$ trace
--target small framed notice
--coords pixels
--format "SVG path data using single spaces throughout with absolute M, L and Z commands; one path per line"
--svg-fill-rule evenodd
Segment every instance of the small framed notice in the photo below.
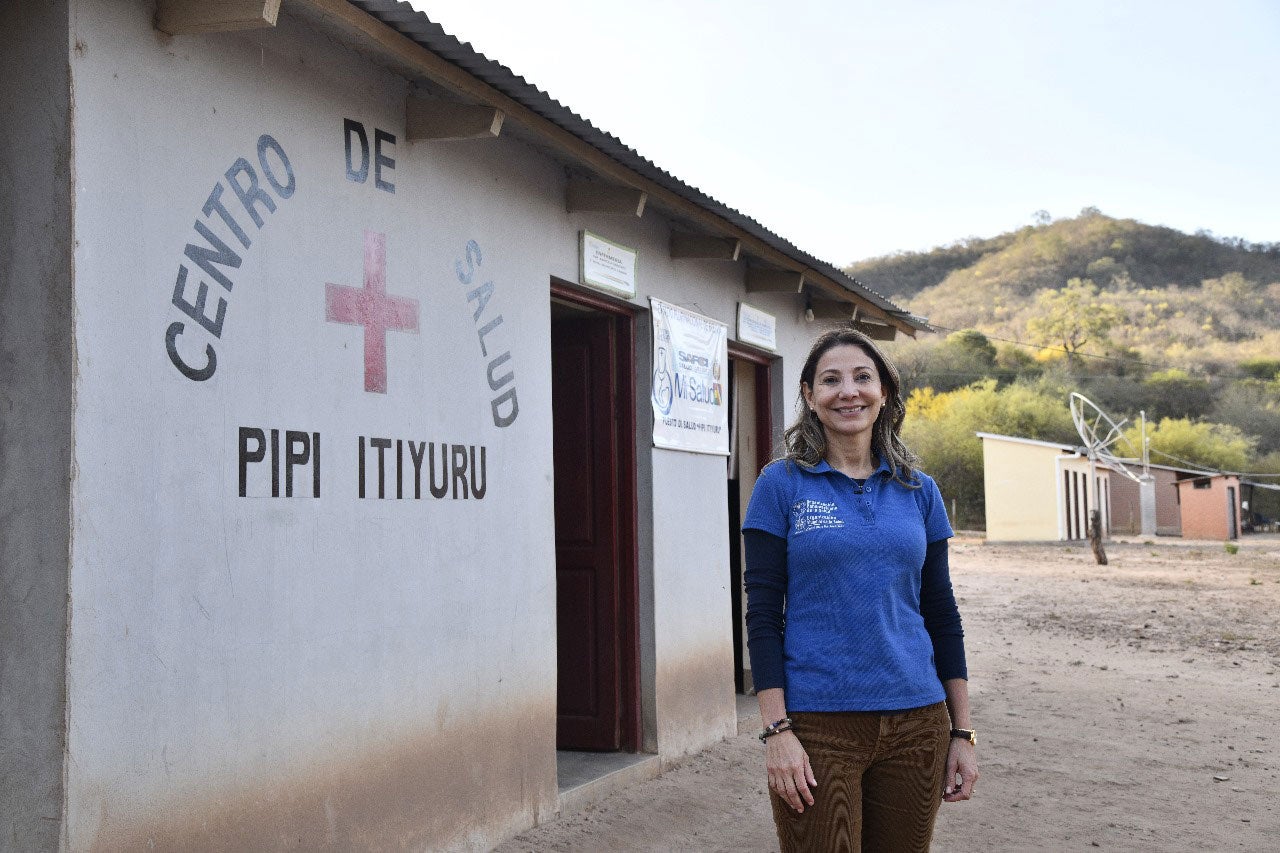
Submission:
M 774 351 L 777 349 L 776 330 L 776 317 L 770 314 L 740 301 L 738 308 L 737 325 L 737 339 L 741 342 L 750 344 Z
M 580 283 L 615 294 L 631 297 L 635 297 L 637 290 L 636 280 L 637 250 L 620 245 L 583 229 L 580 233 Z

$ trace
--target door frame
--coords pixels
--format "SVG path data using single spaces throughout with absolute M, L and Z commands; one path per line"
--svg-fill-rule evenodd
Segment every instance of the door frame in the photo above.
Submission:
M 755 461 L 757 473 L 773 459 L 773 432 L 772 389 L 773 367 L 778 356 L 732 341 L 728 341 L 728 355 L 731 361 L 744 362 L 754 367 L 755 422 L 749 426 L 757 436 Z M 742 562 L 741 518 L 731 506 L 729 519 L 736 522 L 731 530 L 730 577 L 731 611 L 734 651 L 734 688 L 739 694 L 749 688 L 745 681 L 747 652 L 743 622 L 745 605 L 741 582 L 744 569 Z M 740 502 L 740 497 L 731 490 L 729 499 Z M 739 423 L 735 425 L 739 433 L 744 429 L 745 424 Z M 733 393 L 736 389 L 736 372 Z M 740 457 L 738 465 L 744 464 Z
M 576 287 L 553 277 L 550 282 L 550 298 L 607 315 L 612 320 L 615 339 L 614 376 L 616 395 L 615 445 L 617 449 L 618 517 L 618 650 L 620 695 L 619 700 L 619 736 L 622 752 L 639 752 L 641 744 L 640 647 L 639 634 L 640 606 L 636 448 L 636 370 L 635 333 L 637 308 L 629 303 Z
M 735 341 L 728 341 L 728 356 L 733 359 L 748 361 L 756 365 L 755 390 L 756 421 L 754 426 L 757 436 L 768 436 L 768 441 L 757 443 L 757 466 L 760 470 L 772 460 L 773 440 L 772 383 L 774 362 L 778 359 L 777 355 L 753 348 Z

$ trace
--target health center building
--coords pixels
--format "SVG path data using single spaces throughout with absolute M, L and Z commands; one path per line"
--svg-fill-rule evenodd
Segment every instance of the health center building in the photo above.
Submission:
M 389 0 L 33 0 L 0 10 L 0 706 L 0 850 L 271 849 L 478 849 L 589 801 L 613 773 L 649 774 L 736 731 L 735 693 L 751 689 L 743 648 L 738 521 L 760 466 L 775 454 L 810 341 L 828 323 L 851 322 L 881 341 L 927 328 L 923 321 L 652 163 L 407 6 Z

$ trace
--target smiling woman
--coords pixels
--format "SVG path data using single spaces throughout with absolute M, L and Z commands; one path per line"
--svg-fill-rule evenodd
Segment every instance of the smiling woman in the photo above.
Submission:
M 744 523 L 749 648 L 762 719 L 771 801 L 781 849 L 791 851 L 842 848 L 928 850 L 939 803 L 970 799 L 978 775 L 969 712 L 963 633 L 947 567 L 947 539 L 953 534 L 938 489 L 897 435 L 905 414 L 897 371 L 870 339 L 851 329 L 836 329 L 816 340 L 801 372 L 800 393 L 806 409 L 786 434 L 787 455 L 761 472 Z
M 851 344 L 841 344 L 833 347 L 823 354 L 816 365 L 816 374 L 813 385 L 804 384 L 802 392 L 811 412 L 817 417 L 826 431 L 844 437 L 852 437 L 872 430 L 887 397 L 880 381 L 878 369 L 870 356 L 858 346 Z M 871 472 L 852 469 L 843 472 L 854 478 L 865 478 Z
M 869 338 L 853 329 L 838 329 L 824 334 L 816 340 L 802 369 L 800 380 L 800 395 L 806 409 L 785 435 L 788 458 L 809 466 L 816 466 L 826 457 L 829 447 L 826 422 L 818 415 L 815 389 L 820 386 L 831 388 L 839 384 L 840 366 L 845 368 L 854 387 L 860 387 L 857 397 L 868 398 L 868 383 L 873 381 L 880 390 L 879 412 L 871 419 L 871 429 L 864 438 L 870 439 L 869 449 L 889 458 L 895 477 L 901 473 L 903 484 L 913 487 L 909 479 L 917 458 L 906 447 L 899 435 L 906 412 L 898 370 Z M 861 440 L 851 450 L 858 456 L 864 452 Z M 853 370 L 855 361 L 860 370 Z

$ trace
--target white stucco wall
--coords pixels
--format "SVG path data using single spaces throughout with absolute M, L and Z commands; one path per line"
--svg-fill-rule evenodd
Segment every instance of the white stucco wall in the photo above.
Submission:
M 554 600 L 547 301 L 544 236 L 524 223 L 553 209 L 555 170 L 515 143 L 497 142 L 487 150 L 407 144 L 403 127 L 404 81 L 285 19 L 271 32 L 169 38 L 151 29 L 152 3 L 114 0 L 75 5 L 76 144 L 77 396 L 71 600 L 68 839 L 74 850 L 154 838 L 159 846 L 297 836 L 303 846 L 483 844 L 554 810 Z M 385 234 L 386 292 L 417 301 L 418 330 L 386 332 L 386 393 L 366 391 L 362 328 L 326 320 L 326 283 L 362 287 L 366 230 Z M 395 469 L 389 450 L 385 501 L 377 499 L 373 437 L 484 449 L 488 484 L 482 498 L 393 497 Z M 296 465 L 298 497 L 271 497 L 270 458 L 247 464 L 247 496 L 239 496 L 242 427 L 320 434 L 320 498 L 312 497 L 312 465 Z M 346 179 L 344 118 L 394 134 L 393 193 Z M 229 292 L 183 253 L 188 242 L 206 246 L 198 221 L 240 255 L 240 266 L 218 266 L 234 285 Z M 507 351 L 520 411 L 513 424 L 495 426 L 487 362 Z M 226 300 L 221 336 L 216 339 L 172 304 L 179 267 L 187 268 L 186 301 L 207 281 L 207 318 Z M 256 225 L 224 176 L 243 157 L 276 210 L 255 201 Z M 166 332 L 175 320 L 186 323 L 175 349 L 197 371 L 209 343 L 218 355 L 214 375 L 196 382 L 178 370 L 166 349 Z M 216 213 L 201 213 L 215 186 L 250 246 Z M 494 288 L 478 319 L 467 293 L 487 281 Z M 366 439 L 366 498 L 358 495 L 359 437 Z M 279 146 L 262 165 L 257 145 L 267 133 Z M 487 358 L 477 330 L 501 314 L 504 322 L 486 334 Z
M 734 692 L 727 494 L 724 457 L 692 454 L 656 449 L 653 458 L 654 516 L 655 520 L 654 565 L 656 660 L 656 713 L 660 754 L 669 760 L 693 752 L 737 731 Z

